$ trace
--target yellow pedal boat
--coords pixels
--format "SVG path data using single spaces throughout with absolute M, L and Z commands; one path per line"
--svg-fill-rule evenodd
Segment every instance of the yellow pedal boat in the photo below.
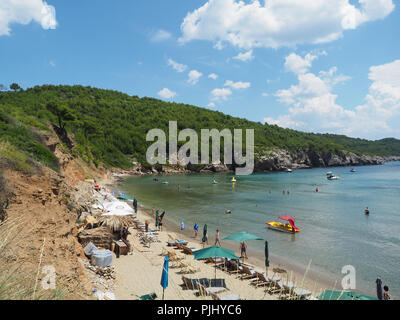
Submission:
M 283 217 L 279 217 L 279 219 L 288 221 L 289 223 L 284 224 L 280 222 L 276 222 L 274 221 L 265 223 L 268 225 L 268 228 L 278 231 L 289 233 L 296 233 L 300 231 L 300 228 L 296 227 L 294 222 L 294 218 L 286 216 L 281 216 Z

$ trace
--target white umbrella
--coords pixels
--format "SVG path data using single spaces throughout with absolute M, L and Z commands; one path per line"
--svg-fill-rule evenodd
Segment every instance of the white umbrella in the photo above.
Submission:
M 105 204 L 104 207 L 107 212 L 102 215 L 103 216 L 109 216 L 113 215 L 122 216 L 133 215 L 134 211 L 127 203 L 119 201 L 116 201 Z

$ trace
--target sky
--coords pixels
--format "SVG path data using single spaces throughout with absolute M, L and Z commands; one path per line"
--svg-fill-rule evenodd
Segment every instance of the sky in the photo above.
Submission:
M 342 134 L 374 140 L 389 137 L 400 138 L 400 0 L 270 0 L 266 1 L 204 0 L 91 1 L 66 0 L 0 0 L 0 83 L 9 86 L 14 81 L 24 88 L 45 84 L 82 85 L 121 91 L 128 94 L 194 105 L 259 122 L 310 132 Z

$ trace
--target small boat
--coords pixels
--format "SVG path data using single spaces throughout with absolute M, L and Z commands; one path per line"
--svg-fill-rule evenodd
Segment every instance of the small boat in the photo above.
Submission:
M 328 176 L 332 176 L 333 174 L 334 173 L 330 171 L 325 174 Z
M 169 182 L 165 181 L 163 182 L 161 183 L 163 184 L 169 184 Z
M 233 182 L 237 182 L 236 181 L 235 177 L 232 177 L 231 181 Z
M 231 210 L 226 210 L 225 214 L 226 213 L 227 214 L 231 214 Z
M 269 228 L 273 230 L 289 233 L 295 233 L 300 231 L 300 229 L 299 228 L 295 226 L 294 218 L 292 217 L 286 216 L 282 216 L 278 218 L 282 220 L 288 221 L 288 223 L 284 224 L 280 222 L 274 222 L 276 221 L 268 222 L 266 223 L 268 227 Z
M 334 175 L 331 175 L 327 176 L 327 179 L 330 180 L 338 180 L 339 178 L 339 177 Z
M 217 184 L 219 183 L 215 180 L 213 180 L 213 184 Z
M 355 169 L 351 169 L 350 172 L 356 172 L 356 170 Z
M 292 171 L 292 169 L 288 168 L 287 169 L 286 167 L 285 172 L 291 173 Z

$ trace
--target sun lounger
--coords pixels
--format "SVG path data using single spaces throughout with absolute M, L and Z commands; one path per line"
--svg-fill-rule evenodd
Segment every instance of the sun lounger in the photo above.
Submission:
M 294 290 L 296 286 L 293 283 L 289 282 L 285 282 L 287 283 L 282 283 L 282 287 L 283 287 L 285 293 L 287 293 L 291 294 L 293 290 Z
M 193 251 L 192 251 L 191 247 L 185 246 L 182 248 L 184 253 L 189 255 L 193 255 Z
M 190 290 L 193 290 L 198 289 L 197 286 L 199 284 L 204 285 L 202 286 L 208 287 L 210 283 L 209 281 L 210 280 L 205 278 L 197 279 L 193 279 L 182 276 L 182 279 L 186 288 Z
M 237 274 L 242 272 L 242 268 L 238 263 L 237 264 L 235 260 L 230 260 L 229 263 L 229 269 L 227 270 L 229 274 Z
M 255 285 L 257 287 L 261 286 L 265 286 L 269 284 L 270 284 L 270 282 L 269 278 L 264 275 L 264 273 L 261 273 L 257 271 L 256 272 L 257 277 L 256 280 L 252 281 L 251 284 Z
M 300 300 L 305 298 L 309 296 L 311 296 L 312 292 L 304 289 L 294 289 L 293 292 L 293 297 L 294 299 L 298 299 Z
M 257 275 L 255 270 L 251 269 L 248 267 L 244 265 L 242 265 L 242 275 L 241 275 L 238 277 L 242 280 L 248 279 L 252 279 L 257 278 Z
M 178 263 L 181 268 L 181 273 L 196 273 L 198 270 L 189 263 L 181 261 L 178 262 Z
M 206 287 L 200 284 L 197 284 L 200 296 L 208 296 L 212 294 L 217 294 L 221 292 L 226 291 L 227 289 L 223 287 Z
M 223 296 L 217 295 L 219 294 L 212 293 L 211 295 L 214 301 L 215 300 L 241 300 L 239 296 L 235 294 L 230 294 Z

